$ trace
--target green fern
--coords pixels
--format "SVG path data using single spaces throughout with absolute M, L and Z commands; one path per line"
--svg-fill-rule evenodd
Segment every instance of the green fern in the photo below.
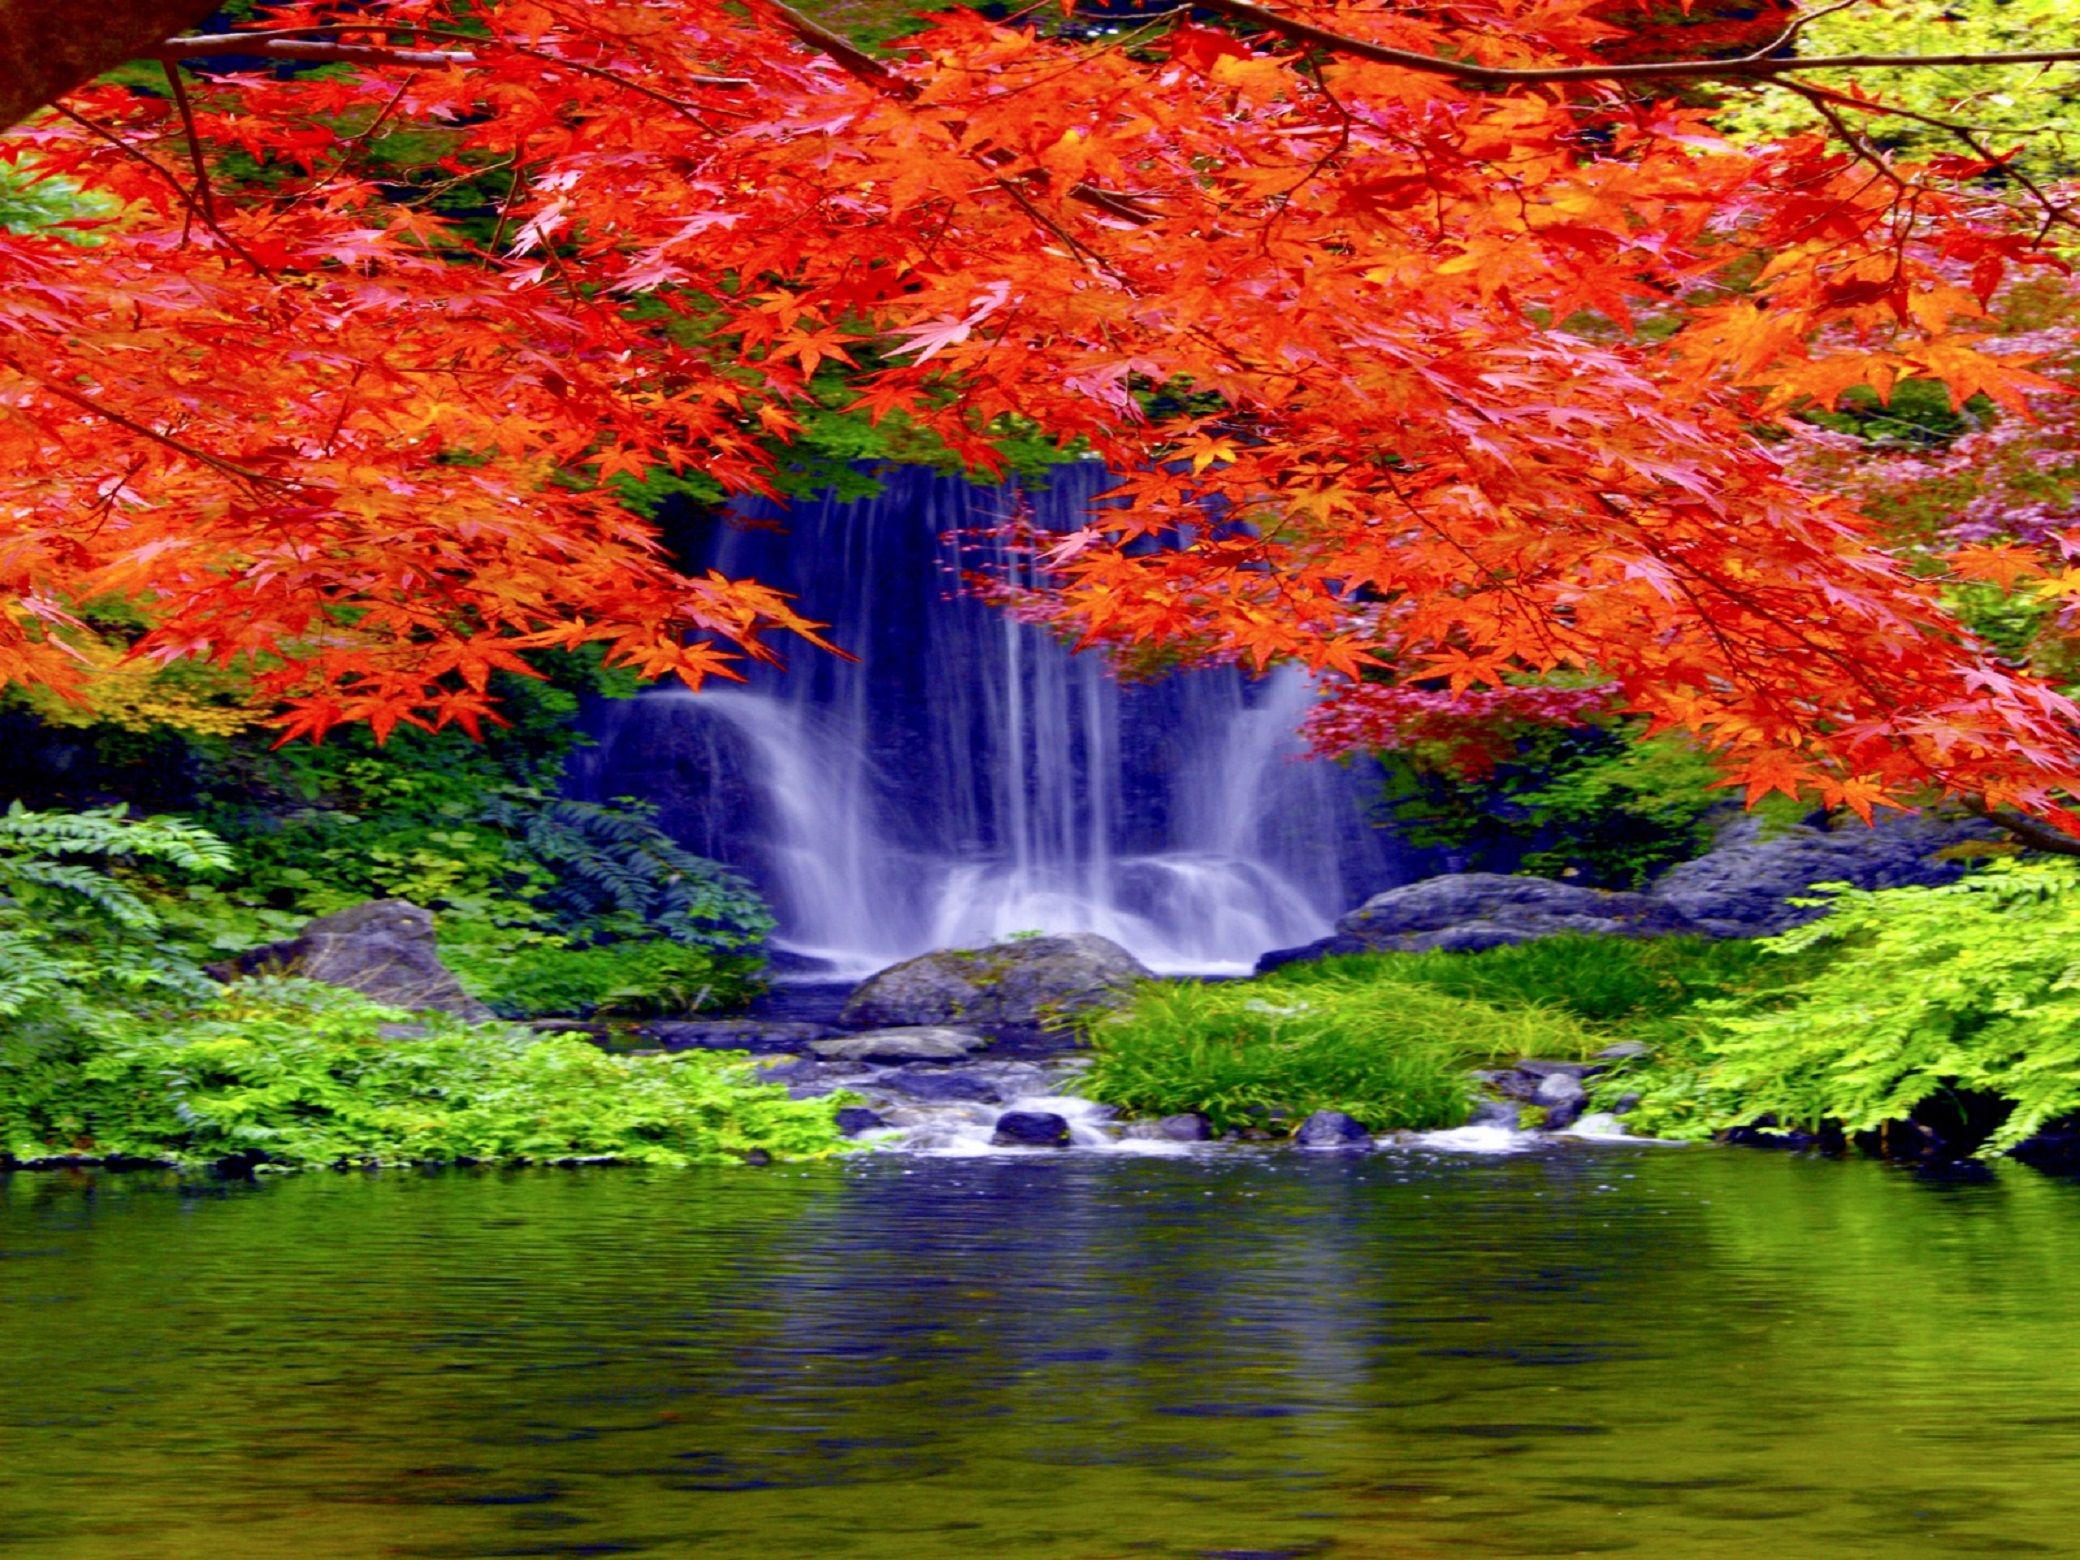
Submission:
M 692 947 L 736 950 L 758 944 L 773 925 L 763 901 L 746 881 L 715 862 L 686 851 L 657 826 L 655 807 L 631 801 L 603 804 L 552 798 L 514 787 L 494 795 L 481 812 L 479 820 L 507 834 L 511 855 L 545 869 L 552 880 L 537 902 L 576 936 L 662 934 Z
M 1689 1055 L 1622 1087 L 1644 1092 L 1638 1120 L 1648 1131 L 1700 1133 L 1769 1121 L 1787 1127 L 1874 1131 L 1946 1092 L 1965 1093 L 2005 1101 L 2009 1113 L 1980 1152 L 1991 1156 L 2013 1147 L 2054 1119 L 2080 1112 L 2080 863 L 1997 861 L 1978 874 L 1941 887 L 1863 891 L 1834 886 L 1832 914 L 1764 944 L 1783 956 L 1832 949 L 1837 957 L 1761 1000 L 1704 1004 L 1698 1011 Z

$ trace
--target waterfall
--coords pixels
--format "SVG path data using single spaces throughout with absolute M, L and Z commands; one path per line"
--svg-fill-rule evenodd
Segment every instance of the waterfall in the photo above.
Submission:
M 1020 932 L 1090 930 L 1114 938 L 1160 971 L 1245 971 L 1263 951 L 1320 937 L 1350 904 L 1415 875 L 1410 854 L 1363 816 L 1373 776 L 1306 758 L 1296 729 L 1312 697 L 1306 678 L 1289 669 L 1255 681 L 1230 668 L 1181 672 L 1151 683 L 1121 684 L 1097 656 L 1072 654 L 1046 631 L 979 604 L 957 590 L 960 548 L 1025 503 L 1041 528 L 1074 525 L 1107 479 L 1096 466 L 1070 466 L 1028 495 L 911 470 L 893 473 L 879 498 L 802 503 L 711 534 L 694 562 L 790 589 L 855 660 L 801 650 L 783 668 L 753 667 L 743 685 L 713 684 L 698 694 L 661 690 L 590 712 L 594 746 L 573 769 L 581 795 L 642 797 L 658 804 L 664 825 L 691 848 L 744 868 L 773 899 L 778 947 L 851 976 L 932 948 L 981 944 Z

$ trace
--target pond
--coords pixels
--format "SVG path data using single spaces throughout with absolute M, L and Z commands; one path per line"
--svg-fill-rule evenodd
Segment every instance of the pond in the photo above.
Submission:
M 667 1173 L 614 1170 L 306 1176 L 253 1185 L 139 1173 L 0 1176 L 0 1555 L 19 1560 L 241 1560 L 584 1555 L 793 1557 L 1462 1556 L 1822 1557 L 2072 1554 L 2080 1506 L 2080 1186 L 2012 1168 L 1955 1179 L 1756 1152 L 1573 1144 L 1487 1158 L 1407 1149 L 1357 1157 L 1231 1151 L 1183 1157 L 872 1158 L 833 1166 Z

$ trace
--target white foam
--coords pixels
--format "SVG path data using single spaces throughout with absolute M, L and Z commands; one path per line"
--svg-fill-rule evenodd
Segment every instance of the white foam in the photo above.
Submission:
M 1515 1130 L 1495 1124 L 1481 1124 L 1416 1134 L 1401 1141 L 1409 1145 L 1438 1151 L 1498 1155 L 1523 1152 L 1537 1147 L 1541 1141 L 1541 1134 Z

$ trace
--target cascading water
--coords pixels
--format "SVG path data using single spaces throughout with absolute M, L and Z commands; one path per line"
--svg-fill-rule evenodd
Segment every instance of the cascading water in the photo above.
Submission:
M 1123 686 L 1097 657 L 1073 655 L 1048 634 L 958 593 L 962 541 L 1004 521 L 1018 496 L 918 471 L 898 471 L 873 500 L 800 503 L 784 519 L 719 529 L 697 562 L 792 590 L 855 660 L 802 650 L 783 668 L 751 668 L 748 684 L 656 693 L 599 708 L 575 784 L 592 797 L 638 795 L 659 805 L 663 824 L 691 848 L 746 869 L 774 901 L 782 947 L 851 976 L 933 948 L 981 944 L 1023 931 L 1091 930 L 1113 938 L 1162 971 L 1234 972 L 1248 968 L 1262 951 L 1319 937 L 1345 907 L 1414 875 L 1408 853 L 1363 817 L 1370 776 L 1306 759 L 1296 729 L 1312 697 L 1305 679 L 1288 671 L 1255 682 L 1230 669 L 1204 670 Z M 1107 478 L 1097 466 L 1074 466 L 1025 498 L 1028 520 L 1046 530 L 1076 525 Z

